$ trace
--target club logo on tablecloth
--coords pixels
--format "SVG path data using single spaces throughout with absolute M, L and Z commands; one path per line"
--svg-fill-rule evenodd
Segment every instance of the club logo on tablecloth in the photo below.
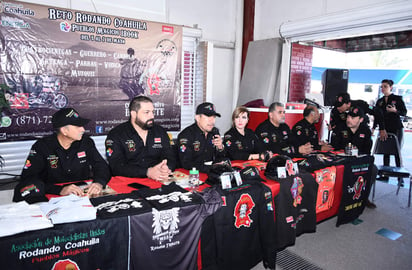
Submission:
M 252 198 L 249 194 L 242 194 L 235 206 L 234 211 L 235 222 L 234 224 L 236 228 L 240 228 L 241 226 L 250 227 L 250 226 L 253 221 L 250 217 L 251 212 L 252 214 L 252 209 L 254 208 L 255 204 Z
M 109 213 L 114 213 L 120 211 L 118 210 L 123 210 L 135 208 L 142 208 L 143 204 L 140 202 L 134 199 L 130 198 L 126 198 L 118 201 L 111 201 L 105 202 L 100 204 L 95 207 L 97 211 L 105 211 Z
M 363 176 L 359 176 L 353 186 L 353 187 L 348 186 L 348 192 L 350 193 L 354 193 L 353 197 L 352 198 L 353 200 L 357 200 L 360 198 L 362 190 L 366 183 L 365 178 L 364 180 Z
M 69 259 L 64 259 L 66 260 L 60 260 L 56 262 L 53 266 L 51 270 L 78 270 L 80 269 L 76 262 L 73 261 Z
M 192 200 L 193 199 L 189 196 L 193 193 L 188 192 L 184 193 L 183 193 L 179 191 L 176 191 L 168 194 L 149 196 L 151 197 L 146 197 L 146 201 L 147 200 L 151 201 L 156 200 L 160 203 L 163 204 L 171 201 L 172 202 L 177 202 L 181 201 L 186 202 L 191 202 Z
M 172 241 L 174 236 L 179 233 L 179 229 L 178 225 L 179 221 L 180 223 L 179 216 L 180 207 L 176 207 L 168 210 L 159 211 L 156 209 L 152 208 L 153 220 L 153 225 L 152 223 L 153 231 L 153 240 L 158 242 L 159 246 L 166 242 L 170 244 Z

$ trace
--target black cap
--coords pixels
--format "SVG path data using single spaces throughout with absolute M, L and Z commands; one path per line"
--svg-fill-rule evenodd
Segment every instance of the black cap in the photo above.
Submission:
M 338 107 L 342 106 L 342 105 L 350 102 L 351 101 L 350 99 L 350 95 L 347 93 L 341 93 L 336 96 L 335 106 Z
M 220 114 L 216 112 L 215 107 L 212 103 L 206 102 L 203 103 L 197 106 L 196 112 L 197 116 L 199 114 L 203 114 L 207 116 L 216 116 L 221 117 L 221 115 Z
M 289 157 L 285 155 L 274 155 L 267 163 L 266 168 L 264 174 L 267 178 L 276 180 L 279 178 L 277 168 L 280 167 L 284 167 L 286 166 L 286 162 L 288 161 L 293 163 L 292 159 Z
M 359 117 L 364 118 L 364 113 L 362 109 L 363 108 L 357 107 L 353 107 L 349 109 L 348 115 L 349 115 L 353 117 Z
M 44 183 L 40 181 L 34 180 L 33 180 L 29 182 L 22 182 L 18 184 L 15 188 L 14 192 L 13 201 L 16 202 L 24 200 L 28 203 L 31 204 L 39 202 L 47 202 L 48 200 L 46 196 L 45 195 L 45 190 Z
M 67 125 L 82 126 L 86 125 L 90 120 L 88 119 L 82 118 L 75 109 L 71 108 L 63 108 L 65 109 L 61 109 L 55 113 L 52 117 L 52 120 L 53 128 L 59 128 Z

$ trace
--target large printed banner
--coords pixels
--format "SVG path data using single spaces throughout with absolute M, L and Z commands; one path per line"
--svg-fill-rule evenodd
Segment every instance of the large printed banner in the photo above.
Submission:
M 5 269 L 29 269 L 33 270 L 37 269 L 42 270 L 46 269 L 55 270 L 71 269 L 75 270 L 84 269 L 127 269 L 128 265 L 129 245 L 129 237 L 128 220 L 126 216 L 122 218 L 108 219 L 101 220 L 99 219 L 89 222 L 82 222 L 57 225 L 54 228 L 29 232 L 7 237 L 0 238 L 1 266 Z
M 59 108 L 74 107 L 82 116 L 92 120 L 86 127 L 87 132 L 92 135 L 106 134 L 115 126 L 128 119 L 128 107 L 130 99 L 137 95 L 145 94 L 154 100 L 156 122 L 171 131 L 180 130 L 180 80 L 182 36 L 182 27 L 146 21 L 133 18 L 125 18 L 82 11 L 11 1 L 0 1 L 1 22 L 0 33 L 0 84 L 10 108 L 3 108 L 0 129 L 0 141 L 29 139 L 52 134 L 51 117 Z

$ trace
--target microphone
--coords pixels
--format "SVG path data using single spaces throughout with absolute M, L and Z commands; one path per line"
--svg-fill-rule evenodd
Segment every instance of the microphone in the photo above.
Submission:
M 215 137 L 216 135 L 220 136 L 219 133 L 219 129 L 215 127 L 213 127 L 211 131 L 212 137 Z

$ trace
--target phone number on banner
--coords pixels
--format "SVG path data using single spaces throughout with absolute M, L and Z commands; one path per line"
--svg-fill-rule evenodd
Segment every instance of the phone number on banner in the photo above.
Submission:
M 51 120 L 52 116 L 39 116 L 35 115 L 33 116 L 21 115 L 23 116 L 18 116 L 16 119 L 16 124 L 19 126 L 34 125 L 47 124 L 51 123 Z

